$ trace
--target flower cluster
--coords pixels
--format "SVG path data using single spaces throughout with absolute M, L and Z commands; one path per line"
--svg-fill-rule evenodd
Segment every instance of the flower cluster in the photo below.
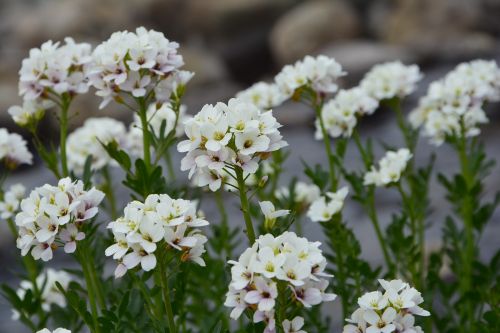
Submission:
M 72 280 L 68 272 L 55 270 L 49 267 L 44 274 L 39 274 L 36 279 L 36 289 L 32 282 L 25 280 L 21 281 L 20 286 L 16 293 L 19 298 L 23 299 L 28 291 L 34 292 L 37 289 L 40 293 L 42 310 L 50 311 L 51 306 L 54 304 L 60 307 L 66 307 L 66 297 L 61 293 L 56 285 L 58 282 L 62 287 L 63 289 L 67 289 L 69 284 Z M 17 311 L 13 311 L 12 319 L 17 321 L 20 317 L 20 315 Z
M 360 83 L 360 87 L 373 98 L 379 101 L 397 97 L 401 98 L 410 94 L 416 90 L 416 84 L 421 80 L 422 75 L 417 65 L 413 65 L 407 66 L 398 61 L 375 65 L 365 76 Z
M 36 332 L 37 333 L 71 333 L 71 331 L 67 329 L 63 328 L 58 328 L 52 331 L 46 328 L 43 329 Z
M 344 203 L 345 199 L 348 194 L 348 187 L 343 187 L 334 193 L 330 192 L 326 193 L 326 197 L 322 196 L 315 200 L 311 205 L 308 210 L 307 215 L 313 222 L 326 222 L 331 220 L 333 216 L 337 214 L 342 210 Z
M 0 161 L 2 161 L 8 169 L 14 169 L 20 164 L 32 164 L 33 155 L 27 150 L 27 143 L 19 134 L 15 133 L 10 133 L 4 128 L 0 128 Z
M 104 193 L 94 188 L 85 191 L 83 182 L 78 180 L 73 183 L 69 177 L 60 179 L 57 186 L 46 184 L 33 190 L 28 197 L 21 201 L 21 211 L 16 215 L 15 222 L 19 229 L 17 245 L 24 257 L 29 251 L 36 260 L 50 261 L 53 256 L 53 250 L 57 248 L 59 244 L 64 244 L 64 252 L 73 253 L 76 249 L 76 242 L 85 238 L 85 234 L 81 231 L 82 223 L 94 217 L 98 211 L 98 206 L 104 197 Z
M 23 60 L 19 75 L 20 73 L 19 91 L 21 96 L 26 100 L 35 100 L 51 98 L 53 94 L 61 95 L 67 93 L 71 95 L 78 94 L 83 94 L 88 91 L 87 72 L 88 66 L 91 60 L 91 48 L 90 44 L 84 43 L 75 43 L 72 38 L 66 38 L 63 46 L 58 42 L 47 41 L 39 48 L 34 48 L 30 50 L 29 57 Z
M 436 145 L 442 144 L 448 136 L 464 136 L 468 137 L 475 136 L 480 133 L 479 125 L 487 123 L 488 119 L 483 109 L 484 102 L 495 102 L 500 100 L 500 70 L 494 61 L 475 60 L 471 62 L 460 64 L 442 79 L 434 82 L 429 86 L 427 95 L 420 99 L 418 107 L 410 115 L 409 119 L 414 128 L 423 127 L 423 135 L 430 137 L 430 141 Z
M 288 65 L 284 66 L 280 73 L 275 76 L 275 82 L 283 96 L 289 98 L 294 94 L 297 89 L 307 85 L 311 87 L 316 93 L 334 93 L 338 88 L 336 80 L 345 74 L 342 70 L 341 65 L 332 58 L 322 55 L 316 57 L 308 56 L 292 65 Z
M 306 206 L 309 205 L 320 197 L 321 192 L 318 186 L 299 181 L 293 187 L 293 202 L 302 204 Z M 275 195 L 278 199 L 283 200 L 287 200 L 291 195 L 289 187 L 282 187 L 277 189 Z
M 379 162 L 379 167 L 377 170 L 374 165 L 364 176 L 364 185 L 385 186 L 395 182 L 398 182 L 407 165 L 408 161 L 412 158 L 411 152 L 407 148 L 403 148 L 396 151 L 388 151 L 384 157 Z
M 178 52 L 178 43 L 169 41 L 162 33 L 140 27 L 135 32 L 122 31 L 113 33 L 109 39 L 97 46 L 92 55 L 92 61 L 89 71 L 89 83 L 97 89 L 97 95 L 103 97 L 103 101 L 99 107 L 103 108 L 112 100 L 121 101 L 120 92 L 124 92 L 137 98 L 146 96 L 164 80 L 175 73 L 183 64 L 183 58 Z
M 321 277 L 329 277 L 324 271 L 326 264 L 326 259 L 319 248 L 320 242 L 310 242 L 305 238 L 298 237 L 294 232 L 286 232 L 279 236 L 275 237 L 270 234 L 263 235 L 258 238 L 252 247 L 244 251 L 238 261 L 229 261 L 233 266 L 231 270 L 232 278 L 226 298 L 225 305 L 233 309 L 230 315 L 234 320 L 238 319 L 245 309 L 254 309 L 253 322 L 259 322 L 264 321 L 267 325 L 266 332 L 275 332 L 274 309 L 279 292 L 284 293 L 290 291 L 291 298 L 288 303 L 296 301 L 308 308 L 326 301 L 331 301 L 335 299 L 336 295 L 325 292 L 329 282 Z M 278 289 L 278 283 L 287 285 L 286 289 Z
M 106 151 L 103 146 L 115 140 L 121 146 L 125 146 L 127 136 L 125 125 L 121 122 L 112 118 L 104 117 L 99 118 L 88 118 L 82 126 L 71 133 L 67 139 L 67 158 L 69 169 L 73 171 L 77 174 L 82 174 L 87 158 L 91 155 L 91 170 L 98 170 L 106 166 L 113 161 Z
M 278 106 L 282 104 L 286 98 L 282 93 L 278 86 L 274 83 L 270 84 L 265 82 L 259 82 L 244 90 L 238 93 L 237 93 L 236 97 L 241 100 L 253 104 L 259 108 L 265 110 Z
M 335 97 L 324 105 L 321 112 L 322 119 L 325 129 L 331 137 L 350 137 L 354 128 L 357 124 L 357 118 L 366 115 L 372 114 L 378 106 L 378 101 L 369 96 L 362 88 L 357 87 L 347 90 L 340 90 Z M 319 119 L 315 121 L 316 129 L 315 139 L 322 139 L 323 135 Z
M 8 190 L 3 194 L 3 198 L 0 202 L 0 218 L 4 219 L 8 219 L 13 217 L 17 212 L 19 208 L 20 201 L 24 198 L 26 189 L 22 184 L 17 184 L 10 186 Z
M 180 199 L 173 199 L 166 194 L 153 194 L 148 196 L 144 202 L 132 201 L 125 207 L 123 216 L 114 221 L 109 223 L 108 227 L 114 235 L 115 243 L 108 247 L 105 252 L 106 256 L 111 256 L 119 262 L 114 274 L 117 278 L 123 276 L 128 270 L 140 265 L 144 271 L 149 271 L 155 268 L 157 263 L 155 252 L 159 247 L 162 252 L 166 247 L 182 252 L 181 261 L 193 261 L 204 267 L 205 264 L 201 256 L 205 251 L 204 246 L 207 240 L 197 227 L 207 226 L 208 222 L 196 211 L 196 202 Z
M 233 168 L 238 167 L 248 174 L 254 174 L 257 170 L 261 159 L 267 158 L 270 152 L 275 151 L 287 145 L 278 130 L 281 126 L 274 117 L 271 110 L 263 112 L 254 105 L 237 99 L 231 99 L 228 104 L 220 103 L 213 105 L 205 105 L 199 113 L 184 123 L 187 140 L 181 141 L 178 145 L 178 152 L 188 152 L 181 162 L 181 171 L 189 170 L 189 178 L 194 177 L 194 183 L 201 187 L 208 185 L 211 190 L 215 191 L 221 187 L 224 175 L 223 171 L 229 171 L 227 167 Z
M 421 295 L 417 290 L 401 280 L 396 280 L 388 281 L 382 279 L 378 280 L 386 292 L 376 291 L 367 293 L 358 299 L 359 308 L 355 310 L 350 319 L 346 319 L 349 324 L 344 326 L 343 333 L 375 333 L 408 332 L 423 333 L 423 331 L 419 326 L 415 326 L 415 315 L 420 316 L 428 316 L 431 314 L 419 306 L 424 300 Z

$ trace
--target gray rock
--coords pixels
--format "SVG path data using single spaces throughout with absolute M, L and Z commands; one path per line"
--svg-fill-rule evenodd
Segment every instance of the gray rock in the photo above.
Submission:
M 319 1 L 311 1 L 305 2 L 295 7 L 280 18 L 277 22 L 271 33 L 270 40 L 270 46 L 276 61 L 282 65 L 288 63 L 292 62 L 306 55 L 318 50 L 322 46 L 333 41 L 351 38 L 358 36 L 360 29 L 360 23 L 357 14 L 347 1 Z
M 342 66 L 348 74 L 345 79 L 349 81 L 357 80 L 369 70 L 373 65 L 388 61 L 399 60 L 407 64 L 415 63 L 419 60 L 415 55 L 406 48 L 401 46 L 393 45 L 366 40 L 352 40 L 352 41 L 333 43 L 318 51 L 318 54 L 323 54 L 335 58 Z

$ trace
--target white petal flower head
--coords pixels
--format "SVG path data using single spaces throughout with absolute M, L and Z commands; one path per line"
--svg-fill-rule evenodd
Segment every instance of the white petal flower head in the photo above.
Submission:
M 360 87 L 372 97 L 379 101 L 390 99 L 394 97 L 402 98 L 410 94 L 415 91 L 417 83 L 423 78 L 417 65 L 413 65 L 407 66 L 398 61 L 375 65 L 365 76 L 360 83 Z
M 281 92 L 284 96 L 291 97 L 297 89 L 308 84 L 316 93 L 334 93 L 338 88 L 336 80 L 345 74 L 342 70 L 341 66 L 332 58 L 327 57 L 323 55 L 316 56 L 318 57 L 307 56 L 302 60 L 298 61 L 293 65 L 287 65 L 282 70 L 275 78 L 275 82 Z
M 312 203 L 308 210 L 307 215 L 313 222 L 326 222 L 331 220 L 334 215 L 338 214 L 342 210 L 346 196 L 347 198 L 348 191 L 348 187 L 343 187 L 334 193 L 330 192 L 326 193 L 326 197 L 321 197 Z M 328 198 L 329 201 L 327 201 L 327 196 Z
M 15 133 L 10 133 L 4 128 L 0 128 L 0 161 L 2 161 L 8 169 L 15 169 L 18 165 L 23 164 L 32 164 L 33 155 L 27 150 L 27 143 L 19 134 Z
M 288 210 L 276 210 L 272 202 L 268 201 L 260 201 L 259 205 L 263 214 L 265 218 L 265 225 L 269 226 L 271 229 L 274 224 L 277 218 L 285 216 L 286 216 L 291 212 Z
M 414 128 L 422 127 L 424 136 L 429 138 L 431 143 L 438 146 L 453 136 L 459 136 L 472 137 L 480 134 L 479 126 L 489 121 L 483 109 L 483 105 L 488 102 L 496 102 L 500 100 L 500 69 L 494 61 L 477 60 L 460 64 L 443 78 L 432 83 L 429 87 L 426 95 L 420 99 L 418 107 L 410 113 L 409 120 Z
M 307 333 L 307 332 L 301 329 L 304 325 L 304 320 L 302 317 L 298 316 L 291 321 L 287 320 L 287 319 L 283 321 L 282 326 L 283 324 L 283 329 L 285 333 Z
M 379 162 L 379 167 L 377 170 L 373 165 L 370 171 L 367 172 L 364 177 L 364 185 L 386 186 L 392 183 L 398 182 L 403 172 L 405 171 L 407 164 L 412 157 L 411 152 L 407 148 L 403 148 L 396 151 L 388 151 L 384 157 Z
M 279 88 L 276 84 L 271 84 L 264 82 L 258 82 L 250 87 L 236 94 L 236 97 L 241 100 L 251 103 L 261 109 L 270 109 L 274 107 L 278 106 L 282 104 L 286 98 L 282 93 Z
M 67 329 L 63 328 L 58 328 L 52 331 L 46 328 L 43 329 L 36 332 L 37 333 L 71 333 L 71 331 Z
M 370 325 L 367 329 L 365 333 L 390 333 L 394 331 L 396 327 L 393 322 L 396 319 L 397 313 L 395 309 L 391 307 L 387 307 L 384 311 L 381 316 L 373 310 L 369 310 L 365 311 L 364 316 L 365 321 Z

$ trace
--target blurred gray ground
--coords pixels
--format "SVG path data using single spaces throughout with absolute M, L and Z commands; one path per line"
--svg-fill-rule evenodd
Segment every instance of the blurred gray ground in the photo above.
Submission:
M 116 0 L 0 0 L 0 112 L 0 126 L 20 132 L 5 111 L 11 105 L 21 103 L 17 93 L 17 72 L 30 47 L 36 47 L 48 39 L 62 40 L 66 35 L 95 45 L 115 31 L 143 25 L 164 32 L 168 38 L 180 42 L 187 68 L 197 73 L 190 85 L 185 99 L 189 112 L 195 113 L 206 103 L 224 101 L 253 82 L 272 77 L 282 66 L 310 54 L 322 53 L 336 58 L 349 74 L 342 83 L 348 87 L 356 84 L 364 73 L 375 63 L 393 60 L 420 64 L 426 77 L 415 95 L 408 99 L 406 110 L 410 110 L 430 82 L 442 76 L 460 61 L 477 58 L 500 59 L 500 0 L 494 0 L 302 0 Z M 290 145 L 291 155 L 287 161 L 283 184 L 295 176 L 305 181 L 301 159 L 309 162 L 326 164 L 322 143 L 313 139 L 313 113 L 300 105 L 289 103 L 275 110 L 275 114 L 284 125 L 281 131 Z M 382 256 L 370 222 L 356 202 L 348 201 L 345 208 L 346 221 L 354 230 L 363 248 L 363 256 L 374 264 L 381 263 Z M 361 125 L 361 135 L 395 145 L 402 144 L 393 115 L 380 112 L 364 119 Z M 13 286 L 17 283 L 15 275 L 19 253 L 5 225 L 0 225 L 0 282 L 7 282 Z M 427 232 L 429 248 L 438 247 L 443 219 L 449 211 L 441 186 L 434 180 L 430 192 L 434 211 L 429 221 L 433 224 Z M 73 122 L 76 127 L 88 116 L 111 116 L 126 121 L 132 120 L 129 112 L 111 106 L 102 111 L 97 109 L 98 99 L 88 95 L 75 102 L 73 111 L 79 114 Z M 491 157 L 500 158 L 500 117 L 498 104 L 489 108 L 491 124 L 485 126 L 482 137 Z M 40 164 L 18 172 L 8 180 L 7 184 L 22 182 L 29 189 L 54 180 Z M 500 232 L 500 212 L 497 211 L 481 242 L 481 255 L 487 260 L 499 246 Z M 399 205 L 398 197 L 393 190 L 380 189 L 377 196 L 381 221 L 385 225 Z M 27 332 L 11 320 L 8 304 L 0 297 L 0 333 Z M 459 168 L 452 150 L 441 146 L 438 151 L 437 171 L 453 172 Z M 243 220 L 233 196 L 227 195 L 231 224 L 242 226 Z M 208 194 L 202 204 L 209 220 L 216 224 L 219 218 L 215 204 Z M 487 198 L 500 187 L 500 173 L 497 167 L 486 183 Z M 323 240 L 319 225 L 306 220 L 305 236 L 312 240 Z M 50 117 L 41 127 L 47 140 L 57 134 L 56 121 Z M 432 148 L 422 139 L 417 156 L 417 164 L 425 163 Z M 361 164 L 353 148 L 349 146 L 346 161 L 349 168 L 360 168 Z M 59 252 L 51 265 L 71 264 L 69 257 Z M 128 193 L 117 185 L 123 205 L 128 201 Z M 338 313 L 338 301 L 327 310 L 335 318 Z M 117 172 L 114 178 L 119 185 L 121 174 Z M 177 167 L 182 156 L 175 154 Z M 179 179 L 187 177 L 179 171 Z M 379 148 L 377 157 L 383 154 Z

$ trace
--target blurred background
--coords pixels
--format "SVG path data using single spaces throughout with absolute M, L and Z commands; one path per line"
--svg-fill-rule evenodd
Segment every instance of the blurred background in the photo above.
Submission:
M 271 79 L 283 65 L 293 62 L 309 54 L 323 54 L 334 57 L 348 73 L 341 84 L 346 87 L 356 85 L 364 73 L 376 63 L 398 59 L 406 64 L 417 63 L 426 75 L 417 92 L 405 101 L 408 112 L 424 92 L 430 82 L 442 76 L 460 62 L 477 58 L 500 59 L 500 0 L 224 0 L 0 0 L 0 126 L 22 133 L 6 113 L 9 106 L 22 103 L 17 91 L 18 71 L 30 48 L 37 47 L 47 40 L 59 41 L 67 36 L 96 45 L 117 30 L 132 30 L 141 25 L 164 32 L 167 38 L 180 42 L 187 69 L 197 73 L 189 84 L 185 102 L 190 113 L 196 113 L 204 104 L 225 101 L 254 82 Z M 313 113 L 300 105 L 289 103 L 277 109 L 275 114 L 286 127 L 282 131 L 293 152 L 286 164 L 287 170 L 285 180 L 302 173 L 301 159 L 314 162 L 325 162 L 321 143 L 313 140 Z M 346 218 L 361 241 L 365 256 L 374 263 L 380 262 L 380 253 L 369 222 L 357 206 L 347 206 Z M 127 122 L 132 118 L 131 112 L 111 106 L 98 111 L 99 99 L 91 93 L 75 101 L 72 111 L 78 113 L 71 126 L 79 126 L 85 118 L 93 116 L 111 116 Z M 402 142 L 391 114 L 378 112 L 362 121 L 362 135 L 395 144 Z M 17 277 L 12 272 L 18 253 L 5 227 L 0 224 L 0 282 L 15 283 Z M 497 105 L 488 112 L 491 122 L 484 130 L 483 137 L 491 157 L 500 157 L 500 118 Z M 28 190 L 53 179 L 38 163 L 15 174 L 7 183 L 23 182 Z M 446 204 L 439 185 L 435 184 L 431 190 L 434 206 L 439 208 L 433 214 L 433 226 L 429 232 L 431 240 L 430 247 L 437 247 Z M 483 256 L 487 258 L 498 245 L 500 228 L 498 212 L 485 235 Z M 0 332 L 24 332 L 16 323 L 10 321 L 10 310 L 4 300 L 0 298 Z M 378 197 L 383 221 L 398 205 L 397 196 L 387 190 Z M 456 170 L 455 156 L 445 146 L 439 149 L 438 170 Z M 58 134 L 55 120 L 48 117 L 41 129 L 46 140 Z M 492 192 L 500 187 L 500 173 L 496 171 L 487 185 L 487 191 Z M 432 147 L 423 141 L 420 146 L 422 162 L 426 159 Z M 322 239 L 318 227 L 307 228 L 306 237 Z M 204 205 L 207 216 L 218 216 L 209 200 Z M 346 161 L 352 167 L 360 166 L 351 150 Z M 240 224 L 241 217 L 233 204 L 233 224 Z M 129 197 L 123 192 L 123 203 Z

